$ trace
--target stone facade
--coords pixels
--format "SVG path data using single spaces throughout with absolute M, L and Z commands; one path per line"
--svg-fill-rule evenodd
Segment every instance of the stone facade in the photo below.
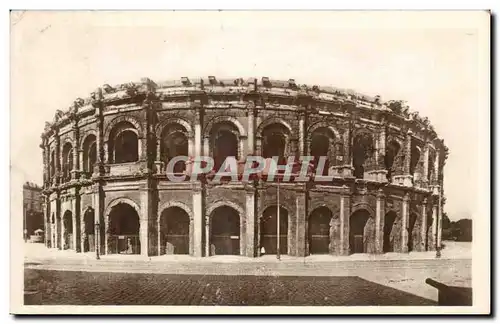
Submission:
M 278 239 L 281 253 L 298 256 L 320 253 L 335 254 L 401 252 L 433 250 L 440 244 L 444 164 L 448 151 L 426 118 L 422 118 L 398 101 L 383 102 L 379 99 L 335 88 L 297 85 L 294 80 L 276 81 L 267 78 L 219 80 L 210 78 L 156 83 L 148 79 L 112 87 L 106 84 L 86 99 L 77 99 L 67 112 L 57 111 L 54 120 L 46 125 L 41 144 L 44 160 L 44 208 L 47 245 L 54 248 L 84 252 L 99 249 L 100 253 L 139 253 L 143 255 L 182 253 L 198 256 L 230 253 L 256 258 L 263 252 L 274 255 Z M 280 236 L 276 224 L 278 183 L 259 180 L 232 181 L 216 184 L 203 180 L 179 182 L 170 182 L 165 173 L 166 163 L 175 155 L 235 156 L 242 164 L 249 155 L 266 155 L 273 150 L 283 156 L 326 155 L 333 180 L 325 182 L 306 181 L 280 184 Z

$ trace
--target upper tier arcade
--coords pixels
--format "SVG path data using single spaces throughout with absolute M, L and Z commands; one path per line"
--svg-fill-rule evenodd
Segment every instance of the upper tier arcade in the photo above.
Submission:
M 404 102 L 395 100 L 384 101 L 378 96 L 372 97 L 349 90 L 331 87 L 300 85 L 292 79 L 286 81 L 272 80 L 266 77 L 245 79 L 221 79 L 211 76 L 207 78 L 190 78 L 156 83 L 147 78 L 114 86 L 104 85 L 84 99 L 77 98 L 68 110 L 57 110 L 52 122 L 46 122 L 41 145 L 44 151 L 44 187 L 65 186 L 75 182 L 91 184 L 97 179 L 147 177 L 153 176 L 161 180 L 166 163 L 175 155 L 211 155 L 217 160 L 225 156 L 234 156 L 242 162 L 247 155 L 312 156 L 327 156 L 329 172 L 338 180 L 359 179 L 427 190 L 442 188 L 443 167 L 449 150 L 437 135 L 428 118 L 411 111 Z

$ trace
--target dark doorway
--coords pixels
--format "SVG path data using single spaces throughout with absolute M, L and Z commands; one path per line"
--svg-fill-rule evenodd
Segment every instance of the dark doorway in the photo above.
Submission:
M 416 228 L 417 216 L 415 213 L 411 213 L 409 218 L 408 231 L 408 252 L 414 251 L 416 246 L 416 239 L 417 233 L 413 233 Z
M 264 247 L 265 251 L 265 254 L 277 254 L 277 242 L 278 238 L 277 229 L 277 206 L 271 206 L 266 209 L 263 214 L 261 222 L 261 247 Z M 280 241 L 280 254 L 288 254 L 288 213 L 286 209 L 280 206 L 280 233 L 279 237 Z
M 368 223 L 370 216 L 369 212 L 365 210 L 359 210 L 354 212 L 350 218 L 350 234 L 349 238 L 350 252 L 351 254 L 356 253 L 367 253 L 366 244 L 367 238 L 365 234 L 365 228 Z
M 390 252 L 394 252 L 394 241 L 391 234 L 393 230 L 397 215 L 394 211 L 390 211 L 385 215 L 384 226 L 383 247 L 383 252 L 385 253 Z
M 236 210 L 228 206 L 221 206 L 214 210 L 211 215 L 211 236 L 212 254 L 217 255 L 240 255 L 240 215 Z
M 139 230 L 140 226 L 139 221 L 139 217 L 136 210 L 131 206 L 125 203 L 120 203 L 113 207 L 109 215 L 109 224 L 108 233 L 109 237 L 108 242 L 108 252 L 114 254 L 140 254 L 140 247 Z
M 189 254 L 189 228 L 190 222 L 189 215 L 182 208 L 174 206 L 166 209 L 162 212 L 160 220 L 160 254 Z
M 64 213 L 63 218 L 63 224 L 64 228 L 63 237 L 63 250 L 70 249 L 74 249 L 73 244 L 73 234 L 74 236 L 73 229 L 72 212 L 68 210 Z
M 309 221 L 308 229 L 309 233 L 309 254 L 329 254 L 330 236 L 330 224 L 332 216 L 331 211 L 326 207 L 319 207 L 314 210 L 310 216 Z
M 95 220 L 94 217 L 95 214 L 93 208 L 89 208 L 85 211 L 84 216 L 84 241 L 83 252 L 94 252 L 95 250 L 95 235 L 94 224 Z

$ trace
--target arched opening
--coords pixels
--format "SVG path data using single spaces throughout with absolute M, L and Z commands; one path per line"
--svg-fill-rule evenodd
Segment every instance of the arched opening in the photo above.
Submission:
M 434 150 L 429 150 L 428 170 L 427 180 L 430 184 L 433 179 L 434 181 L 435 168 L 435 164 L 436 154 Z
M 122 163 L 133 162 L 138 161 L 138 138 L 137 131 L 131 123 L 127 122 L 121 122 L 115 126 L 110 134 L 108 142 L 109 160 L 112 163 Z
M 429 210 L 427 214 L 427 223 L 426 221 L 427 227 L 427 234 L 426 247 L 426 251 L 430 251 L 433 246 L 433 242 L 432 227 L 433 221 L 432 212 L 432 208 L 428 208 Z
M 228 157 L 232 157 L 237 160 L 238 158 L 239 134 L 237 129 L 232 123 L 222 122 L 215 125 L 215 130 L 211 135 L 211 145 L 213 154 L 214 162 L 214 169 L 219 170 L 222 165 Z
M 370 161 L 374 152 L 373 139 L 371 135 L 367 134 L 359 134 L 354 137 L 353 146 L 353 158 L 354 176 L 360 179 L 364 178 L 364 174 L 368 169 Z
M 93 172 L 93 170 L 94 166 L 97 161 L 97 153 L 96 140 L 96 136 L 91 134 L 86 137 L 84 142 L 83 145 L 83 170 L 87 177 L 90 177 Z
M 417 214 L 413 213 L 411 213 L 409 218 L 408 229 L 408 252 L 414 251 L 417 250 L 418 240 L 418 231 L 415 230 L 418 229 L 417 222 Z
M 189 156 L 189 144 L 186 129 L 182 126 L 178 124 L 170 124 L 165 127 L 161 135 L 160 149 L 161 159 L 167 166 L 169 161 L 178 156 Z M 173 166 L 173 170 L 166 170 L 174 173 L 182 173 L 186 170 L 186 165 L 185 161 L 179 161 Z
M 264 158 L 271 158 L 275 156 L 278 157 L 278 164 L 283 165 L 287 163 L 286 157 L 287 149 L 287 140 L 289 133 L 287 128 L 281 124 L 275 123 L 265 127 L 262 133 L 262 153 Z
M 55 243 L 57 248 L 62 249 L 64 248 L 64 246 L 61 240 L 61 234 L 62 222 L 61 217 L 59 213 L 57 213 L 56 218 L 56 223 L 55 221 L 56 227 L 56 228 L 54 232 L 55 238 Z
M 265 254 L 277 254 L 278 229 L 277 218 L 277 213 L 278 209 L 277 206 L 270 206 L 264 210 L 261 221 L 260 244 L 265 250 Z M 280 254 L 288 254 L 288 211 L 284 207 L 280 207 L 280 233 L 279 237 L 280 243 Z
M 139 228 L 140 230 L 139 216 L 136 210 L 128 204 L 124 203 L 119 203 L 112 208 L 109 215 L 108 240 L 108 252 L 111 254 L 140 254 L 140 249 Z
M 314 158 L 315 165 L 317 166 L 319 161 L 320 157 L 325 157 L 325 164 L 323 169 L 320 175 L 328 175 L 328 172 L 330 165 L 334 165 L 335 161 L 330 159 L 335 156 L 334 154 L 335 147 L 334 143 L 335 139 L 334 135 L 329 129 L 325 128 L 321 128 L 314 131 L 311 138 L 311 154 Z
M 95 219 L 95 214 L 93 209 L 91 208 L 87 208 L 84 213 L 84 231 L 83 248 L 83 252 L 94 252 L 95 250 L 95 231 L 94 227 Z
M 228 206 L 220 206 L 213 211 L 210 216 L 211 220 L 211 236 L 210 240 L 211 244 L 211 255 L 240 255 L 240 216 L 238 211 Z
M 50 178 L 52 179 L 54 177 L 55 173 L 55 153 L 56 152 L 52 151 L 50 159 Z
M 350 233 L 349 238 L 350 252 L 351 254 L 358 253 L 370 253 L 374 252 L 374 241 L 373 243 L 374 226 L 372 218 L 367 210 L 361 209 L 353 213 L 350 218 Z
M 394 235 L 393 231 L 397 216 L 396 212 L 392 211 L 390 211 L 385 215 L 384 222 L 384 226 L 383 247 L 383 252 L 385 253 L 390 252 L 394 252 L 395 251 L 394 246 Z
M 189 216 L 185 210 L 177 206 L 173 206 L 166 209 L 161 213 L 159 225 L 160 233 L 160 255 L 167 254 L 189 254 L 189 234 L 190 220 Z
M 65 212 L 63 216 L 63 225 L 64 229 L 63 234 L 63 250 L 70 249 L 74 249 L 73 242 L 73 234 L 74 236 L 73 229 L 72 212 L 68 210 Z
M 394 141 L 390 141 L 387 145 L 384 159 L 385 165 L 387 171 L 387 179 L 390 180 L 395 170 L 395 165 L 394 165 L 396 157 L 397 157 L 399 152 L 401 148 L 398 142 Z
M 65 181 L 69 181 L 71 177 L 70 171 L 71 173 L 73 166 L 73 157 L 72 146 L 70 143 L 66 143 L 63 147 L 63 180 Z
M 420 149 L 417 145 L 413 144 L 412 145 L 411 150 L 410 169 L 410 174 L 414 176 L 417 170 L 417 166 L 420 160 Z
M 329 208 L 323 206 L 315 209 L 311 214 L 309 218 L 308 230 L 309 244 L 309 254 L 329 254 L 330 238 L 330 231 L 331 227 L 330 224 L 332 220 L 332 214 Z

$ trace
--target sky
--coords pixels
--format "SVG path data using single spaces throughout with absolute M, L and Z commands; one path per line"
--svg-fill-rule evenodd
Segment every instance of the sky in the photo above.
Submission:
M 484 40 L 489 27 L 485 25 L 486 16 L 479 13 L 393 13 L 269 12 L 127 12 L 115 13 L 93 12 L 14 12 L 11 16 L 11 181 L 42 183 L 42 165 L 41 136 L 45 121 L 52 121 L 56 109 L 67 110 L 77 97 L 85 97 L 104 83 L 117 84 L 148 77 L 156 81 L 213 75 L 217 77 L 266 77 L 282 80 L 295 79 L 298 84 L 330 85 L 372 95 L 380 95 L 383 100 L 397 99 L 406 100 L 411 108 L 430 119 L 438 134 L 451 150 L 445 168 L 445 194 L 448 200 L 445 209 L 452 221 L 476 215 L 478 210 L 479 178 L 483 176 L 484 146 L 485 118 L 489 119 L 489 107 L 484 104 Z

